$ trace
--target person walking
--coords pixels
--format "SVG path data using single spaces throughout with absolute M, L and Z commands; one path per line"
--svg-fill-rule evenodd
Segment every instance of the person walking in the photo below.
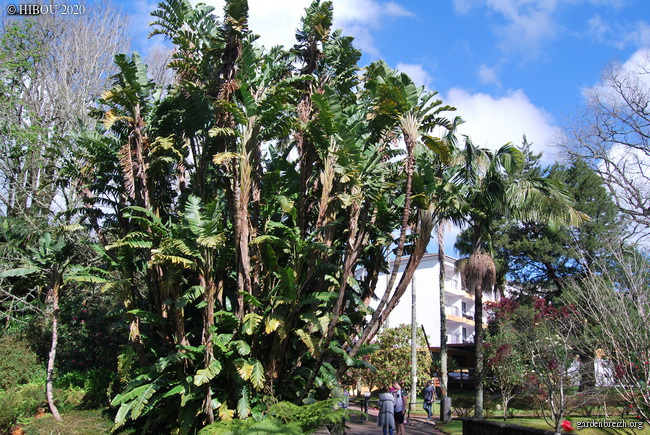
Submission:
M 424 400 L 423 407 L 427 414 L 428 415 L 427 420 L 430 420 L 432 416 L 432 409 L 433 401 L 436 399 L 435 394 L 435 387 L 432 380 L 428 380 L 424 392 Z
M 383 427 L 383 435 L 394 435 L 395 421 L 394 417 L 395 399 L 393 395 L 384 388 L 379 396 L 379 407 L 380 409 L 377 422 L 378 426 Z
M 395 401 L 394 415 L 396 431 L 396 435 L 404 435 L 404 430 L 405 412 L 407 408 L 408 404 L 408 398 L 406 393 L 402 391 L 400 384 L 396 380 L 393 384 Z

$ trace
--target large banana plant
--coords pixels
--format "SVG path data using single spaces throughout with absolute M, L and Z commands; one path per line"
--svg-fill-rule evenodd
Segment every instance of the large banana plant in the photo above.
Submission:
M 222 20 L 206 5 L 192 6 L 188 0 L 166 0 L 155 13 L 154 34 L 166 37 L 176 48 L 169 66 L 176 75 L 174 84 L 157 100 L 137 58 L 118 57 L 122 71 L 112 92 L 105 95 L 105 134 L 86 133 L 88 222 L 104 240 L 116 287 L 122 287 L 132 338 L 119 360 L 126 386 L 113 402 L 119 408 L 115 426 L 133 425 L 147 431 L 190 430 L 217 420 L 259 413 L 263 408 L 262 395 L 303 404 L 338 388 L 337 373 L 365 363 L 358 358 L 369 350 L 364 324 L 379 273 L 394 241 L 392 234 L 412 224 L 412 186 L 417 142 L 444 156 L 444 142 L 436 138 L 436 128 L 450 128 L 442 113 L 450 108 L 383 64 L 373 64 L 361 78 L 357 65 L 361 55 L 339 31 L 332 31 L 332 2 L 313 0 L 297 30 L 297 43 L 291 50 L 259 47 L 248 25 L 248 6 L 245 0 L 226 1 Z M 360 266 L 372 271 L 361 280 L 354 276 Z M 417 249 L 422 252 L 429 229 L 424 229 Z M 407 143 L 406 153 L 395 144 L 402 137 Z M 403 251 L 405 236 L 396 241 Z M 99 197 L 114 210 L 100 206 Z M 110 156 L 102 163 L 100 153 Z

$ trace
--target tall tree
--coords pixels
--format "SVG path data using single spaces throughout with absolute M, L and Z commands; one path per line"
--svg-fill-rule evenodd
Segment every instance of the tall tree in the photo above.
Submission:
M 568 166 L 556 164 L 545 170 L 538 168 L 539 173 L 564 183 L 575 200 L 575 209 L 589 216 L 590 220 L 577 227 L 560 229 L 552 232 L 545 224 L 531 221 L 506 222 L 495 231 L 494 244 L 497 260 L 512 282 L 526 293 L 550 297 L 558 296 L 566 286 L 567 280 L 585 278 L 599 258 L 608 256 L 609 252 L 604 241 L 614 241 L 620 239 L 623 227 L 618 210 L 609 193 L 603 185 L 600 177 L 583 160 L 577 159 Z
M 433 216 L 427 209 L 420 210 L 417 216 L 418 223 L 414 227 L 417 235 L 408 262 L 396 288 L 393 290 L 401 264 L 411 212 L 412 191 L 415 168 L 416 145 L 420 144 L 443 157 L 449 156 L 448 143 L 439 139 L 435 134 L 453 128 L 454 124 L 442 114 L 456 109 L 449 106 L 443 106 L 441 100 L 435 100 L 436 93 L 429 93 L 417 88 L 407 75 L 392 73 L 382 61 L 371 66 L 366 86 L 370 90 L 376 110 L 373 114 L 373 124 L 383 125 L 389 128 L 384 132 L 392 140 L 402 136 L 406 146 L 405 171 L 406 181 L 400 233 L 395 243 L 394 259 L 390 276 L 386 289 L 374 313 L 351 352 L 353 357 L 362 344 L 374 337 L 382 323 L 382 319 L 386 319 L 406 290 L 424 254 L 434 226 Z
M 49 232 L 43 233 L 34 244 L 27 240 L 12 249 L 19 255 L 9 267 L 3 267 L 0 271 L 0 279 L 6 279 L 8 283 L 2 282 L 3 286 L 32 287 L 36 295 L 43 295 L 43 301 L 46 308 L 40 314 L 45 314 L 51 329 L 51 341 L 47 360 L 46 381 L 46 396 L 49 408 L 55 419 L 62 420 L 61 416 L 55 403 L 54 390 L 55 367 L 59 336 L 59 325 L 60 303 L 64 288 L 75 282 L 93 282 L 100 278 L 94 277 L 86 273 L 86 269 L 79 266 L 80 260 L 79 256 L 80 252 L 75 252 L 75 240 L 66 233 L 67 228 L 60 228 L 56 236 Z M 35 303 L 32 298 L 26 303 Z
M 108 2 L 103 2 L 70 20 L 59 14 L 45 14 L 36 17 L 4 20 L 1 32 L 0 67 L 2 94 L 0 101 L 0 123 L 3 133 L 0 143 L 0 213 L 24 219 L 35 225 L 47 220 L 53 212 L 68 220 L 73 209 L 80 204 L 77 188 L 68 184 L 70 179 L 59 174 L 63 163 L 74 152 L 74 143 L 69 140 L 73 130 L 83 129 L 93 123 L 88 111 L 109 82 L 115 54 L 127 48 L 128 40 L 125 17 Z
M 545 220 L 552 230 L 566 224 L 578 224 L 587 217 L 573 208 L 572 198 L 561 184 L 547 178 L 515 178 L 520 174 L 524 164 L 524 154 L 510 143 L 495 151 L 475 147 L 469 138 L 466 138 L 465 147 L 466 164 L 462 176 L 469 187 L 468 201 L 469 205 L 467 218 L 472 241 L 471 254 L 461 267 L 464 283 L 475 296 L 475 338 L 477 362 L 476 373 L 476 418 L 482 418 L 483 408 L 484 361 L 483 354 L 483 293 L 493 291 L 497 275 L 494 261 L 492 237 L 496 224 L 502 218 L 522 220 Z
M 647 141 L 650 136 L 647 108 L 650 101 L 650 91 L 648 87 L 647 76 L 650 69 L 650 54 L 646 51 L 641 51 L 625 64 L 614 62 L 603 71 L 601 83 L 588 91 L 583 107 L 567 121 L 560 144 L 567 153 L 575 158 L 583 159 L 591 168 L 599 174 L 620 210 L 628 219 L 629 225 L 626 229 L 627 236 L 634 241 L 648 236 L 650 224 L 650 148 Z

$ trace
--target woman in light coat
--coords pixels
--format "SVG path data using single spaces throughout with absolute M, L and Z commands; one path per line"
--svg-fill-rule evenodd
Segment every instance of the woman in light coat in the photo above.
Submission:
M 379 396 L 379 413 L 377 422 L 378 426 L 383 427 L 383 435 L 393 435 L 395 426 L 394 414 L 395 400 L 394 396 L 385 389 L 384 389 Z

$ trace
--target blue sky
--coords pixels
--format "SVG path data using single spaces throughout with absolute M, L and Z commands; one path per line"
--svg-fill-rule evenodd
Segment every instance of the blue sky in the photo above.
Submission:
M 355 37 L 356 44 L 364 53 L 362 66 L 376 59 L 384 59 L 390 66 L 408 72 L 416 82 L 438 92 L 445 103 L 455 106 L 466 122 L 461 132 L 470 135 L 476 144 L 495 148 L 507 142 L 520 143 L 523 133 L 538 151 L 544 151 L 546 163 L 555 159 L 555 151 L 551 144 L 565 117 L 581 104 L 583 91 L 598 84 L 600 72 L 612 60 L 627 61 L 636 53 L 650 48 L 650 2 L 642 0 L 334 0 L 335 26 Z M 249 0 L 251 29 L 262 36 L 261 44 L 292 44 L 294 31 L 309 0 Z M 150 12 L 157 3 L 150 0 L 123 1 L 124 11 L 131 15 L 131 25 L 137 40 L 135 47 L 143 51 L 156 44 L 156 40 L 145 41 Z M 208 0 L 219 13 L 222 9 L 224 0 Z
M 524 133 L 536 150 L 544 153 L 544 163 L 550 163 L 560 157 L 552 144 L 567 116 L 582 104 L 584 92 L 599 84 L 600 73 L 613 59 L 623 63 L 650 51 L 650 2 L 644 0 L 334 0 L 335 27 L 355 37 L 356 45 L 364 52 L 361 67 L 374 60 L 383 59 L 392 67 L 408 73 L 418 83 L 438 92 L 445 103 L 455 106 L 466 121 L 460 132 L 471 136 L 476 145 L 496 148 L 508 142 L 519 144 Z M 251 29 L 261 35 L 262 45 L 292 44 L 295 29 L 309 0 L 249 0 Z M 137 41 L 135 47 L 144 51 L 161 41 L 145 40 L 150 12 L 158 2 L 149 0 L 123 1 L 124 11 L 131 15 L 131 25 Z M 208 0 L 220 14 L 224 0 Z

